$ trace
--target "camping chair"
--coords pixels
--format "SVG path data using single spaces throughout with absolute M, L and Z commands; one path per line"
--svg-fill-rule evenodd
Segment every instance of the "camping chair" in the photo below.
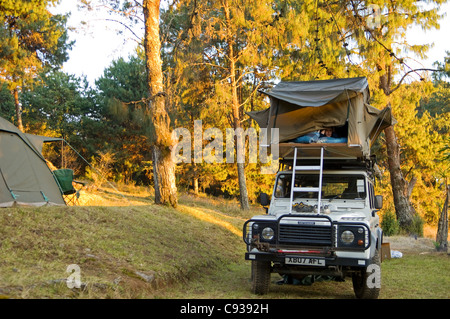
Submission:
M 67 205 L 71 204 L 72 205 L 77 205 L 80 196 L 80 192 L 81 188 L 86 184 L 79 181 L 75 181 L 73 171 L 72 169 L 59 169 L 52 171 L 59 185 L 65 201 Z M 75 188 L 73 184 L 80 185 L 82 186 Z

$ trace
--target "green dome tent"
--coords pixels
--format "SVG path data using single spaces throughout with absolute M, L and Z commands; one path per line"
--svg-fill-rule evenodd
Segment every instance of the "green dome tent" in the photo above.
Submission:
M 43 142 L 53 141 L 61 139 L 51 138 L 23 133 L 16 127 L 6 120 L 0 117 L 0 207 L 23 206 L 65 205 L 65 202 L 59 186 L 41 153 Z

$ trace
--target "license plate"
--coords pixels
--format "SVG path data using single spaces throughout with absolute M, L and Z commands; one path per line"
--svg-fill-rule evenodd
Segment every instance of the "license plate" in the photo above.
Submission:
M 325 266 L 325 259 L 319 258 L 299 257 L 285 257 L 285 263 L 288 264 L 296 265 L 315 266 Z

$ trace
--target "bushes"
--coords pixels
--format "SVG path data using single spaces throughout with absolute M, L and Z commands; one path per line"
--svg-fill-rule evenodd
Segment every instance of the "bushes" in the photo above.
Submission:
M 385 236 L 392 236 L 398 234 L 400 229 L 399 224 L 394 213 L 391 211 L 386 211 L 382 216 L 381 227 Z
M 412 223 L 409 228 L 405 230 L 408 234 L 415 235 L 419 237 L 423 237 L 423 231 L 424 221 L 418 214 L 414 215 L 412 219 Z
M 382 216 L 381 227 L 383 230 L 384 235 L 388 236 L 392 236 L 402 234 L 416 235 L 419 237 L 423 237 L 423 230 L 424 222 L 422 218 L 417 214 L 413 216 L 411 225 L 406 229 L 401 229 L 398 221 L 394 212 L 390 211 L 386 211 Z
M 109 151 L 104 152 L 99 152 L 99 159 L 92 157 L 91 165 L 86 168 L 86 177 L 93 181 L 93 185 L 97 188 L 105 181 L 112 177 L 112 166 L 115 160 L 115 154 Z

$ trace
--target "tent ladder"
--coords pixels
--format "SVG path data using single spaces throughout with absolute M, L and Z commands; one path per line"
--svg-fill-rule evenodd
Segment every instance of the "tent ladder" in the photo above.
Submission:
M 297 166 L 297 147 L 294 147 L 294 155 L 292 167 L 292 177 L 290 195 L 290 200 L 289 213 L 292 214 L 293 202 L 294 198 L 294 194 L 300 192 L 318 192 L 317 201 L 317 214 L 320 214 L 321 206 L 322 183 L 323 171 L 324 147 L 320 147 L 320 161 L 319 165 Z M 295 174 L 299 171 L 319 171 L 319 180 L 318 187 L 295 187 Z

